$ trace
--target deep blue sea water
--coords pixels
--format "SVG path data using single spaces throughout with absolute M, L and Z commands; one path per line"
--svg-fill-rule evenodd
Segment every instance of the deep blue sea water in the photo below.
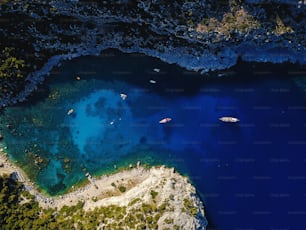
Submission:
M 176 66 L 163 63 L 155 59 L 135 54 L 126 55 L 115 52 L 108 52 L 100 57 L 85 57 L 63 63 L 62 67 L 55 68 L 46 82 L 28 103 L 8 108 L 1 114 L 1 126 L 5 137 L 3 145 L 7 145 L 10 157 L 16 160 L 40 186 L 44 190 L 51 194 L 57 194 L 68 189 L 72 185 L 83 180 L 87 171 L 93 174 L 100 174 L 114 171 L 114 164 L 118 167 L 137 162 L 175 166 L 179 172 L 189 176 L 204 201 L 210 229 L 306 229 L 306 97 L 302 89 L 297 87 L 292 76 L 284 66 L 281 71 L 271 73 L 257 72 L 241 65 L 232 76 L 221 78 L 196 74 L 184 70 Z M 237 116 L 241 121 L 235 124 L 225 124 L 217 119 L 222 116 Z M 166 124 L 159 124 L 159 120 L 165 117 L 171 117 L 172 121 Z M 122 93 L 128 95 L 124 101 L 121 97 Z M 74 110 L 71 115 L 66 114 L 70 109 Z M 151 84 L 149 80 L 155 80 L 156 84 Z M 159 73 L 152 70 L 159 67 Z M 82 80 L 75 80 L 78 75 Z

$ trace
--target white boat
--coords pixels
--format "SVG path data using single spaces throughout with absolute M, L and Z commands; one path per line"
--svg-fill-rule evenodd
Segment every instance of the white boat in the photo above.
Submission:
M 219 120 L 225 122 L 231 123 L 235 123 L 241 120 L 237 119 L 239 118 L 231 117 L 220 117 Z
M 74 111 L 74 109 L 69 109 L 67 113 L 67 115 L 71 115 Z
M 162 124 L 170 122 L 172 119 L 168 117 L 166 118 L 164 118 L 159 121 L 160 124 Z
M 153 71 L 159 73 L 160 71 L 160 69 L 156 68 L 154 68 Z
M 155 84 L 156 82 L 156 81 L 151 79 L 149 82 L 152 84 Z
M 120 97 L 123 99 L 121 100 L 125 100 L 127 97 L 127 95 L 122 93 L 121 92 Z

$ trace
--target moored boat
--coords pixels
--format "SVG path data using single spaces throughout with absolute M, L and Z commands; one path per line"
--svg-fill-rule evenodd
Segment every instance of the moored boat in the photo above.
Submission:
M 233 123 L 240 121 L 238 118 L 232 117 L 220 117 L 219 120 L 224 122 Z
M 156 81 L 151 79 L 149 82 L 152 84 L 155 84 L 156 82 Z
M 160 124 L 162 124 L 170 122 L 172 119 L 168 117 L 166 118 L 164 118 L 159 121 Z
M 71 108 L 71 109 L 68 110 L 67 115 L 71 115 L 74 111 L 75 110 Z
M 120 96 L 122 99 L 123 100 L 125 100 L 127 97 L 127 95 L 123 93 L 121 93 Z

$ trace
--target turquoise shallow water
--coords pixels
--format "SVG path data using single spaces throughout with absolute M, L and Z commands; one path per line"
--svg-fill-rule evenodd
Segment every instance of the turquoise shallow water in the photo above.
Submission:
M 39 92 L 26 104 L 5 109 L 1 117 L 1 128 L 5 137 L 4 145 L 8 146 L 8 152 L 13 159 L 25 169 L 32 179 L 36 180 L 41 188 L 48 193 L 53 195 L 62 193 L 68 189 L 74 184 L 84 180 L 86 171 L 95 174 L 115 172 L 115 168 L 126 167 L 131 163 L 135 164 L 139 160 L 144 163 L 153 164 L 162 164 L 170 152 L 169 148 L 164 148 L 163 144 L 176 146 L 174 142 L 165 143 L 165 132 L 171 127 L 167 125 L 160 125 L 159 120 L 165 116 L 171 115 L 171 108 L 166 110 L 167 99 L 122 80 L 111 81 L 96 74 L 88 79 L 76 80 L 77 74 L 73 74 L 73 80 L 62 81 L 61 76 L 53 74 L 49 80 L 53 83 L 41 88 Z M 123 93 L 128 96 L 122 99 Z M 159 103 L 165 103 L 164 107 Z M 73 112 L 69 114 L 71 108 Z
M 27 104 L 7 108 L 1 115 L 1 129 L 11 158 L 15 159 L 38 184 L 43 189 L 51 194 L 58 194 L 66 190 L 72 185 L 83 180 L 87 171 L 93 174 L 114 172 L 114 165 L 121 167 L 139 161 L 151 164 L 165 164 L 176 167 L 181 173 L 188 175 L 205 202 L 211 227 L 222 229 L 262 229 L 262 222 L 268 229 L 286 227 L 296 229 L 306 227 L 301 215 L 306 211 L 305 188 L 305 138 L 306 124 L 305 93 L 293 83 L 292 77 L 287 74 L 288 70 L 262 76 L 242 67 L 235 75 L 227 78 L 206 77 L 185 71 L 175 66 L 162 63 L 157 60 L 137 55 L 125 55 L 112 52 L 98 58 L 85 57 L 64 63 L 62 67 L 54 69 L 47 81 Z M 222 116 L 237 116 L 242 122 L 235 124 L 224 124 L 217 119 Z M 167 124 L 159 124 L 159 120 L 165 117 L 171 117 L 172 121 Z M 128 96 L 125 100 L 119 95 L 123 93 Z M 160 68 L 160 73 L 154 72 L 153 68 Z M 67 114 L 73 108 L 73 114 Z M 75 80 L 78 75 L 82 80 Z M 155 79 L 155 84 L 149 83 Z

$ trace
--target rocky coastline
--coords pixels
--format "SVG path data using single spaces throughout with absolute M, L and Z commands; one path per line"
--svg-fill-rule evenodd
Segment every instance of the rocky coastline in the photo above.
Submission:
M 172 228 L 175 226 L 179 229 L 201 229 L 205 230 L 207 225 L 207 220 L 205 216 L 204 207 L 202 202 L 197 194 L 195 189 L 186 178 L 177 173 L 173 168 L 167 168 L 163 166 L 155 167 L 148 169 L 141 166 L 140 162 L 128 169 L 109 175 L 105 175 L 97 178 L 87 174 L 89 184 L 78 188 L 72 188 L 72 191 L 63 195 L 55 197 L 50 197 L 43 194 L 37 190 L 34 183 L 29 180 L 27 176 L 21 169 L 9 161 L 3 149 L 1 149 L 0 158 L 0 176 L 6 175 L 10 175 L 17 181 L 23 183 L 25 190 L 34 197 L 34 199 L 42 209 L 46 210 L 50 209 L 59 211 L 69 207 L 77 207 L 81 201 L 83 212 L 90 212 L 102 207 L 118 207 L 126 209 L 126 214 L 122 218 L 135 215 L 136 211 L 145 208 L 153 209 L 148 214 L 147 218 L 151 218 L 154 216 L 158 229 Z M 109 229 L 110 225 L 103 222 L 98 227 Z M 139 220 L 139 223 L 135 222 L 135 226 L 144 224 L 146 220 Z M 25 203 L 29 201 L 23 197 L 19 202 Z M 125 229 L 131 229 L 127 225 Z
M 233 0 L 226 1 L 222 4 L 210 0 L 195 2 L 175 1 L 171 2 L 149 1 L 119 1 L 115 2 L 99 1 L 71 1 L 65 0 L 43 1 L 36 2 L 24 0 L 25 1 L 8 1 L 0 5 L 0 17 L 4 26 L 0 30 L 1 36 L 7 38 L 1 46 L 6 47 L 15 47 L 18 52 L 19 57 L 26 61 L 28 67 L 25 73 L 24 87 L 20 87 L 13 93 L 1 95 L 0 107 L 24 101 L 44 80 L 52 68 L 64 60 L 69 60 L 79 56 L 94 55 L 100 55 L 103 50 L 114 48 L 126 53 L 142 53 L 149 56 L 156 57 L 168 63 L 175 63 L 187 69 L 205 73 L 227 69 L 236 64 L 238 58 L 248 62 L 264 62 L 277 63 L 290 62 L 305 65 L 305 49 L 306 45 L 305 36 L 305 5 L 299 1 L 290 4 L 286 1 L 276 1 L 266 4 L 261 1 L 247 1 L 243 3 Z M 270 13 L 273 8 L 277 9 L 274 13 Z

